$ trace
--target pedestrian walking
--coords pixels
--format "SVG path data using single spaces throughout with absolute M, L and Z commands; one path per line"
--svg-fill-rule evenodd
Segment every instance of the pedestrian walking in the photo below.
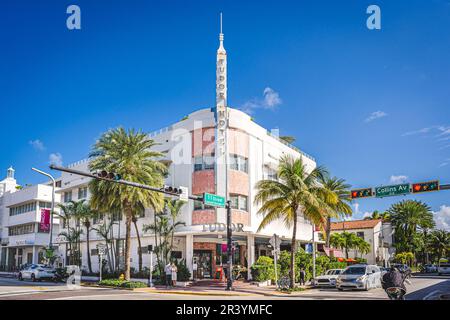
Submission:
M 178 270 L 176 265 L 174 264 L 176 263 L 172 263 L 172 269 L 171 267 L 172 274 L 171 272 L 172 279 L 171 277 L 172 283 L 173 284 L 171 285 L 176 286 L 177 276 L 177 274 Z
M 305 281 L 306 273 L 304 269 L 302 267 L 300 270 L 300 285 L 305 285 Z
M 164 269 L 166 280 L 166 288 L 168 288 L 172 286 L 172 266 L 170 262 L 168 262 Z

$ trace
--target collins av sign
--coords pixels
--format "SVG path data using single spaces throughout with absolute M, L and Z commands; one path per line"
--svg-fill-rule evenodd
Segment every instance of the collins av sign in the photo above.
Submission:
M 400 184 L 398 185 L 394 185 L 378 187 L 375 188 L 375 196 L 380 198 L 384 197 L 402 195 L 409 194 L 410 192 L 410 184 Z

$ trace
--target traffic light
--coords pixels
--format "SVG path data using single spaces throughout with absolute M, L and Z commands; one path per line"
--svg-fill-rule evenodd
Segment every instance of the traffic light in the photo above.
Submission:
M 433 181 L 419 183 L 416 183 L 412 184 L 412 193 L 417 193 L 434 191 L 438 191 L 439 189 L 439 181 L 437 180 Z
M 183 191 L 181 187 L 177 188 L 178 187 L 166 186 L 166 184 L 163 188 L 163 190 L 167 193 L 173 194 L 175 195 L 179 195 L 183 193 Z
M 361 198 L 372 197 L 373 195 L 373 193 L 372 188 L 363 188 L 365 189 L 361 189 L 351 190 L 351 198 L 353 199 L 357 198 Z
M 122 179 L 121 175 L 116 173 L 105 171 L 107 170 L 98 170 L 94 175 L 98 176 L 98 177 L 107 179 L 111 180 L 118 181 Z

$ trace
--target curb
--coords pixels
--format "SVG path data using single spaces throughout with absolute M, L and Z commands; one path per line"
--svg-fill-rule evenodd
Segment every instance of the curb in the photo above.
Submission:
M 185 291 L 168 291 L 155 289 L 137 288 L 138 289 L 133 289 L 134 292 L 154 293 L 167 294 L 173 294 L 188 295 L 209 296 L 249 296 L 253 295 L 249 293 L 242 293 L 234 292 L 236 293 L 216 292 L 218 293 L 212 292 L 207 292 Z

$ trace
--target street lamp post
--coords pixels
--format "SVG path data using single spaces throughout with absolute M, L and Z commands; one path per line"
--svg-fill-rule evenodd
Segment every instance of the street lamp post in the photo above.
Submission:
M 51 179 L 52 181 L 52 200 L 51 204 L 50 221 L 50 230 L 49 249 L 51 250 L 53 245 L 52 241 L 53 233 L 53 216 L 55 204 L 55 194 L 56 182 L 54 177 L 48 173 L 45 172 L 35 168 L 32 168 L 32 170 L 37 172 Z

